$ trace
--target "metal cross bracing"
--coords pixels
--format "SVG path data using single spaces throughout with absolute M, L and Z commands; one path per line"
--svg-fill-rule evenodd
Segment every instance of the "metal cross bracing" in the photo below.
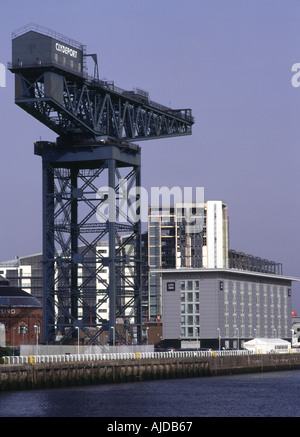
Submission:
M 75 157 L 70 161 L 68 154 L 74 152 L 73 147 L 59 147 L 54 143 L 36 142 L 35 153 L 43 157 L 43 198 L 44 248 L 43 252 L 44 270 L 44 334 L 48 341 L 52 342 L 56 339 L 64 343 L 77 334 L 79 328 L 87 343 L 98 343 L 105 341 L 101 337 L 102 332 L 108 332 L 112 342 L 131 341 L 141 343 L 141 242 L 140 219 L 135 220 L 127 213 L 137 201 L 138 192 L 136 188 L 140 186 L 140 149 L 127 147 L 125 153 L 118 147 L 110 145 L 102 146 L 95 144 L 89 147 L 77 145 Z M 112 188 L 116 198 L 110 199 L 113 205 L 107 201 L 108 187 Z M 105 269 L 109 269 L 109 275 L 105 280 L 102 275 Z M 105 257 L 100 251 L 103 247 L 107 248 Z M 116 214 L 115 218 L 109 215 L 112 211 Z M 99 311 L 106 309 L 105 315 Z M 131 196 L 126 196 L 130 189 Z
M 190 109 L 172 109 L 151 101 L 148 94 L 142 90 L 126 91 L 117 87 L 111 82 L 99 80 L 96 54 L 86 55 L 85 46 L 49 31 L 27 27 L 13 35 L 12 63 L 8 67 L 15 75 L 15 103 L 59 135 L 55 143 L 35 142 L 35 154 L 42 156 L 43 170 L 43 264 L 44 312 L 43 341 L 49 343 L 58 342 L 65 343 L 75 339 L 80 332 L 86 343 L 102 343 L 106 341 L 104 333 L 108 334 L 109 342 L 142 342 L 141 298 L 142 292 L 141 221 L 132 219 L 125 214 L 119 202 L 131 208 L 139 209 L 138 203 L 139 193 L 124 199 L 123 183 L 128 184 L 128 188 L 141 186 L 141 171 L 140 148 L 130 142 L 191 134 L 194 121 Z M 109 187 L 115 193 L 110 197 L 109 210 L 115 219 L 104 217 L 102 208 L 108 200 L 101 193 L 100 187 Z M 95 61 L 94 78 L 87 76 L 83 65 L 87 56 Z M 109 253 L 101 257 L 98 246 L 105 243 Z
M 52 72 L 52 79 L 58 81 L 62 91 L 59 96 L 48 95 L 45 85 L 49 80 L 49 71 L 39 71 L 29 72 L 24 70 L 21 75 L 19 70 L 18 74 L 21 84 L 23 94 L 16 99 L 16 104 L 49 127 L 60 136 L 77 135 L 84 137 L 98 137 L 105 136 L 119 140 L 138 141 L 192 134 L 191 129 L 193 122 L 190 109 L 174 110 L 155 103 L 146 98 L 139 92 L 124 91 L 116 87 L 111 83 L 98 80 L 89 80 L 68 75 L 56 77 Z

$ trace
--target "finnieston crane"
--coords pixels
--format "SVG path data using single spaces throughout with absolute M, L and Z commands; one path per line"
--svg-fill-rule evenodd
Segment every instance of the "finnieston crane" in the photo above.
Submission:
M 126 201 L 129 209 L 138 204 L 141 181 L 141 148 L 132 141 L 150 140 L 191 134 L 194 121 L 191 109 L 173 109 L 151 101 L 147 92 L 138 89 L 127 91 L 115 86 L 113 82 L 99 79 L 97 55 L 87 53 L 84 45 L 48 29 L 30 24 L 12 33 L 12 61 L 8 68 L 15 76 L 15 103 L 58 135 L 55 142 L 35 141 L 35 154 L 42 157 L 43 208 L 43 341 L 49 344 L 71 342 L 81 330 L 87 344 L 102 344 L 104 333 L 108 333 L 110 343 L 123 342 L 141 343 L 142 337 L 141 222 L 123 214 L 118 201 Z M 94 61 L 94 73 L 91 78 L 88 74 L 86 64 L 88 56 Z M 115 194 L 109 198 L 109 216 L 104 216 L 102 208 L 106 207 L 109 189 Z M 124 186 L 131 189 L 136 194 L 123 199 Z M 108 251 L 100 250 L 105 240 Z M 108 312 L 101 310 L 106 307 Z

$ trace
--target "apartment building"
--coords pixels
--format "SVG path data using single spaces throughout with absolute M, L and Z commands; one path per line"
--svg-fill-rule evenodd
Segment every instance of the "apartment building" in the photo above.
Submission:
M 148 310 L 149 320 L 154 322 L 162 316 L 162 286 L 161 277 L 155 270 L 161 268 L 224 268 L 228 267 L 228 222 L 227 205 L 221 201 L 208 201 L 203 204 L 197 203 L 178 203 L 172 208 L 154 207 L 149 208 L 148 225 L 148 264 L 149 268 L 148 291 Z

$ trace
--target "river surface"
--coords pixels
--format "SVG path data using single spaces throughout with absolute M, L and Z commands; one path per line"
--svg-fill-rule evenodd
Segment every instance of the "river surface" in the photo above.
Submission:
M 104 417 L 108 418 L 127 417 L 162 417 L 186 417 L 300 417 L 300 370 L 277 372 L 183 379 L 158 380 L 152 381 L 66 388 L 25 391 L 0 392 L 0 417 Z

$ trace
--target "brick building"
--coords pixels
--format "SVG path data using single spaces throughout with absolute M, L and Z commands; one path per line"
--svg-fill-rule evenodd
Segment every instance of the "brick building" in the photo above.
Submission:
M 33 296 L 18 287 L 10 286 L 9 281 L 1 277 L 0 278 L 0 322 L 5 326 L 6 340 L 6 345 L 18 347 L 22 344 L 36 344 L 42 337 L 42 327 L 43 311 L 42 304 Z

